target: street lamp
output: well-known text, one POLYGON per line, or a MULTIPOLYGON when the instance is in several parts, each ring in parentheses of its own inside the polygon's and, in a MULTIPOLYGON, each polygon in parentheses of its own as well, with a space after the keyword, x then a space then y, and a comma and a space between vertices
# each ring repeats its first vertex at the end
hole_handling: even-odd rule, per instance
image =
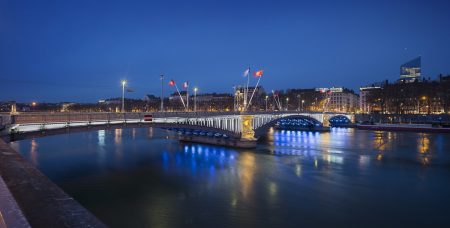
POLYGON ((286 101, 286 111, 288 111, 288 107, 289 103, 288 105, 289 99, 287 96, 286 101))
POLYGON ((267 94, 265 97, 265 111, 269 110, 268 109, 268 100, 269 96, 267 94))
POLYGON ((160 75, 161 85, 161 98, 160 111, 163 112, 164 110, 164 96, 163 89, 164 75, 160 75))
POLYGON ((122 80, 121 82, 122 86, 122 107, 121 111, 124 112, 124 94, 125 90, 126 80, 122 80))
MULTIPOLYGON (((429 109, 427 103, 427 97, 426 96, 422 96, 421 99, 423 100, 424 104, 422 107, 426 107, 427 110, 426 111, 429 115, 429 109)), ((420 104, 419 106, 419 115, 421 111, 420 108, 420 104)))
POLYGON ((302 100, 302 111, 304 111, 304 104, 305 100, 302 100))
POLYGON ((197 98, 197 93, 198 89, 196 86, 194 89, 194 112, 196 112, 197 108, 197 99, 196 96, 197 98))

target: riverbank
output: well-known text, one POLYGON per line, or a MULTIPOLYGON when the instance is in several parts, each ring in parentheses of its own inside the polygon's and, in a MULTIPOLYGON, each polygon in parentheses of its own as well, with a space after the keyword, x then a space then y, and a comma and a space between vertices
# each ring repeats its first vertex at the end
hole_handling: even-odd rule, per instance
POLYGON ((367 124, 358 124, 357 127, 359 129, 366 130, 370 130, 391 131, 406 131, 410 132, 439 133, 450 133, 450 128, 440 127, 439 126, 435 127, 430 124, 375 124, 371 125, 367 124))
MULTIPOLYGON (((7 211, 16 213, 15 218, 19 218, 22 212, 31 227, 106 227, 104 224, 50 180, 1 139, 0 140, 0 174, 6 186, 16 202, 8 202, 12 205, 17 204, 21 211, 7 211)), ((25 222, 20 219, 19 223, 25 225, 20 227, 27 227, 25 222)), ((0 194, 4 195, 5 190, 1 189, 0 194)), ((1 204, 7 203, 2 201, 1 204)), ((2 214, 6 212, 2 211, 2 214)))

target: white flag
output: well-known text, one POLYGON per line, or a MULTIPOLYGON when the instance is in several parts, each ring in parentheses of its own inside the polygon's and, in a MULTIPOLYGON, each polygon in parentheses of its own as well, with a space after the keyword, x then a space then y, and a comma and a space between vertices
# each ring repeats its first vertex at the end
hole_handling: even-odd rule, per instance
POLYGON ((248 77, 249 76, 250 68, 249 68, 245 70, 243 75, 244 77, 248 77))

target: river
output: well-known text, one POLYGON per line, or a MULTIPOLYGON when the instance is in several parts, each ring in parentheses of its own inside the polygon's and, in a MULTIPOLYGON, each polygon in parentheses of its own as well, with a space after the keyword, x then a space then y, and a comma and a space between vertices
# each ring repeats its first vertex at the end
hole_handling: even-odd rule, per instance
POLYGON ((11 142, 11 146, 37 167, 48 177, 110 227, 400 227, 450 227, 450 134, 429 134, 398 132, 368 131, 333 127, 330 133, 320 133, 297 131, 270 131, 265 140, 261 141, 256 149, 244 150, 191 143, 182 143, 173 138, 173 134, 160 129, 146 128, 124 128, 57 135, 11 142))

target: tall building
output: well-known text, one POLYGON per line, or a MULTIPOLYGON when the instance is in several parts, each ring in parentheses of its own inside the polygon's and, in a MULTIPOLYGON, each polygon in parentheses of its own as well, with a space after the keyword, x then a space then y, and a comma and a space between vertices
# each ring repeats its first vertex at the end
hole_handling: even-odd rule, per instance
POLYGON ((400 80, 398 81, 405 82, 411 82, 418 81, 421 75, 421 58, 420 56, 416 58, 409 61, 405 63, 400 66, 400 80))
POLYGON ((359 108, 361 113, 370 113, 379 109, 373 103, 369 102, 369 97, 371 93, 376 92, 382 89, 382 83, 375 83, 373 84, 368 86, 362 87, 360 87, 359 100, 359 108))
POLYGON ((354 93, 354 91, 345 88, 337 87, 339 88, 333 87, 331 88, 316 88, 316 90, 327 94, 326 98, 327 97, 324 109, 325 111, 340 112, 355 112, 358 106, 358 95, 354 93))

